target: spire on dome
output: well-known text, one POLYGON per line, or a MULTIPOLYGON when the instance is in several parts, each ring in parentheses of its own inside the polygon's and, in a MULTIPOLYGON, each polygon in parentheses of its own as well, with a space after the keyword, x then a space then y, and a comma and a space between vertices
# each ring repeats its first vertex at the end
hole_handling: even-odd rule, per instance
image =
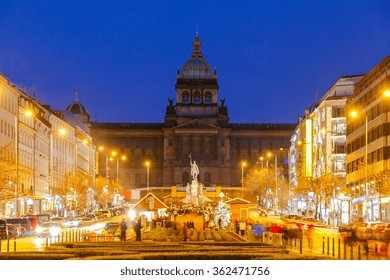
POLYGON ((200 39, 198 35, 198 31, 196 31, 196 38, 195 36, 192 46, 193 44, 193 48, 192 57, 198 58, 202 58, 203 57, 201 49, 201 44, 200 39))
POLYGON ((79 94, 77 88, 75 94, 76 96, 75 101, 79 101, 78 96, 79 94))

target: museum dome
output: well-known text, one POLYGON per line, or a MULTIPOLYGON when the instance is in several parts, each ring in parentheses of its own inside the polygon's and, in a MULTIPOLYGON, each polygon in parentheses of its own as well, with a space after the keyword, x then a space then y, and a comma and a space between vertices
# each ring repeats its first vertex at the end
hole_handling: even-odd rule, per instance
POLYGON ((76 98, 74 102, 67 106, 66 111, 68 111, 74 114, 81 115, 87 115, 89 118, 89 113, 85 106, 79 101, 78 97, 78 93, 76 90, 76 98))
POLYGON ((181 77, 185 79, 213 79, 214 75, 212 70, 209 64, 203 57, 201 49, 201 42, 197 32, 195 38, 193 42, 193 48, 191 57, 184 65, 182 70, 181 77))

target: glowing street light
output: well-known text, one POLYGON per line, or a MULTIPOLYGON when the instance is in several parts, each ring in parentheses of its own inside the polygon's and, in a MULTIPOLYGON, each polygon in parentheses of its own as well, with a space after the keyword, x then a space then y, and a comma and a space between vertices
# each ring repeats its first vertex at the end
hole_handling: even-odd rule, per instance
MULTIPOLYGON (((274 154, 275 160, 275 208, 278 209, 278 179, 277 162, 277 155, 276 153, 274 154)), ((268 152, 270 153, 267 153, 267 156, 270 157, 272 156, 272 153, 268 152)))
POLYGON ((145 164, 147 168, 147 193, 149 193, 149 170, 150 162, 148 161, 147 160, 145 164))
POLYGON ((241 167, 242 165, 242 172, 241 176, 242 175, 241 179, 242 195, 242 199, 243 197, 244 181, 244 167, 246 166, 246 162, 244 162, 246 161, 242 162, 241 167))

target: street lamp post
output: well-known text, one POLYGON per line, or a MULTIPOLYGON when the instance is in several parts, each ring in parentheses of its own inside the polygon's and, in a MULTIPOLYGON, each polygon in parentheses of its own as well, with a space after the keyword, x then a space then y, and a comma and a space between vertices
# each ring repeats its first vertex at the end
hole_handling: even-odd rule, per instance
MULTIPOLYGON (((369 185, 368 178, 368 116, 366 112, 365 117, 365 197, 364 201, 365 207, 364 211, 365 213, 364 217, 363 217, 365 221, 368 221, 369 219, 369 213, 368 200, 369 192, 368 183, 369 185)), ((352 111, 351 114, 352 117, 356 118, 358 114, 356 111, 352 111)))
POLYGON ((244 167, 246 166, 246 162, 242 162, 241 166, 242 165, 241 183, 242 191, 242 199, 243 197, 244 181, 244 167))
POLYGON ((365 220, 367 221, 369 220, 369 216, 368 199, 369 194, 368 183, 369 185, 368 178, 368 116, 366 113, 365 118, 365 182, 365 193, 366 215, 365 220))
POLYGON ((147 172, 147 193, 149 193, 149 170, 150 162, 148 161, 144 164, 146 164, 147 172))
MULTIPOLYGON (((274 156, 275 162, 275 208, 278 209, 278 179, 277 162, 277 155, 275 152, 274 156)), ((271 153, 267 153, 268 157, 271 157, 272 155, 271 153)))

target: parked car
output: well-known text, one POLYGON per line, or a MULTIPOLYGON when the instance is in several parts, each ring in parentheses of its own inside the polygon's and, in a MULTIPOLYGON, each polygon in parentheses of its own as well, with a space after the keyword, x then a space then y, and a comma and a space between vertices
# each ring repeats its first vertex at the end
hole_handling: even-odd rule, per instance
POLYGON ((59 235, 61 231, 61 229, 57 222, 45 222, 38 226, 36 231, 39 238, 40 237, 54 237, 59 235))
POLYGON ((22 227, 11 224, 7 224, 8 239, 9 238, 11 238, 25 236, 25 233, 26 229, 22 227))
POLYGON ((118 222, 109 222, 105 224, 104 229, 106 233, 113 233, 111 234, 115 233, 120 226, 120 223, 118 222))
POLYGON ((307 228, 311 227, 318 228, 326 228, 327 226, 327 224, 323 222, 317 220, 313 218, 306 217, 302 217, 301 219, 296 220, 296 225, 299 227, 303 227, 307 228))
POLYGON ((50 214, 40 213, 42 214, 28 214, 23 217, 35 217, 37 220, 37 224, 39 225, 45 222, 49 222, 50 220, 50 214))
POLYGON ((379 224, 373 227, 373 238, 377 240, 383 241, 387 243, 390 242, 390 223, 382 223, 384 224, 379 224))
POLYGON ((50 222, 55 223, 59 226, 62 227, 66 226, 66 224, 67 220, 65 218, 61 217, 52 217, 50 220, 50 222))
POLYGON ((361 240, 365 240, 374 239, 373 231, 375 227, 379 226, 377 225, 382 225, 385 223, 377 221, 371 221, 373 222, 368 222, 358 223, 356 227, 356 233, 359 239, 361 240))
POLYGON ((93 219, 89 217, 75 217, 69 220, 65 223, 65 226, 70 227, 77 227, 84 226, 92 221, 93 221, 93 219))
POLYGON ((3 239, 7 239, 8 235, 7 225, 6 220, 2 219, 0 219, 0 240, 3 239))
POLYGON ((24 218, 28 218, 30 221, 30 229, 32 232, 36 232, 35 231, 38 225, 37 218, 35 216, 29 215, 27 216, 23 216, 24 218))
POLYGON ((382 226, 386 224, 385 223, 378 221, 374 221, 370 222, 355 222, 345 225, 343 225, 339 226, 339 233, 345 238, 350 238, 353 234, 357 240, 363 240, 361 241, 372 239, 376 239, 375 235, 375 231, 378 226, 382 226))
POLYGON ((112 216, 112 214, 110 210, 106 209, 105 210, 101 209, 102 210, 94 210, 92 213, 96 215, 97 217, 104 218, 108 218, 112 216))
POLYGON ((22 234, 22 236, 23 236, 27 235, 32 234, 31 225, 31 223, 29 219, 27 218, 5 218, 7 225, 10 224, 18 226, 25 228, 25 230, 22 234))

